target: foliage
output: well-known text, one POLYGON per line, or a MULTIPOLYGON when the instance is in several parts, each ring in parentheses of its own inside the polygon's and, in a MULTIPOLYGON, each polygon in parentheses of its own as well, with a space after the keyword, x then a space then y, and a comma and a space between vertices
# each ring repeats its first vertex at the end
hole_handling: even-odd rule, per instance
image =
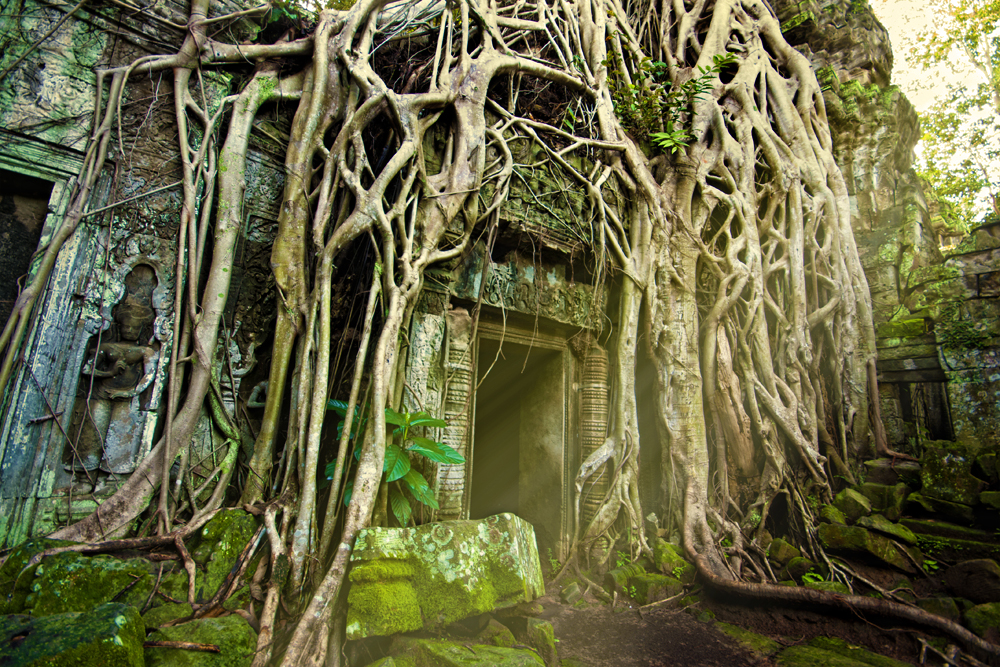
MULTIPOLYGON (((439 509, 432 489, 422 474, 412 467, 410 453, 436 463, 453 464, 465 463, 465 459, 451 447, 443 443, 413 433, 414 429, 447 427, 446 422, 432 417, 425 411, 399 413, 389 408, 385 408, 385 420, 387 424, 395 426, 387 446, 383 467, 383 481, 389 484, 389 504, 400 526, 407 526, 412 518, 413 511, 409 498, 434 509, 439 509)), ((363 433, 367 425, 367 418, 356 406, 349 439, 353 442, 358 433, 363 433)), ((342 435, 348 404, 342 401, 330 400, 327 407, 342 417, 337 429, 338 438, 342 435)), ((344 504, 349 505, 353 491, 353 478, 345 484, 344 504)), ((336 469, 336 461, 330 461, 325 468, 327 480, 332 479, 336 469)), ((360 460, 360 449, 354 447, 355 461, 360 460)))
POLYGON ((620 56, 614 54, 603 62, 609 69, 609 83, 611 87, 615 112, 625 128, 640 136, 648 135, 655 145, 674 154, 688 146, 693 139, 688 122, 695 103, 713 90, 717 76, 726 67, 736 63, 735 55, 730 53, 714 54, 712 65, 700 67, 698 76, 684 81, 677 85, 672 85, 667 64, 662 61, 654 61, 647 57, 641 60, 631 75, 631 83, 627 80, 620 56))
POLYGON ((811 570, 802 575, 803 583, 819 583, 824 581, 824 577, 820 574, 812 570, 811 570))
POLYGON ((917 167, 922 177, 930 183, 935 193, 932 198, 941 198, 951 206, 942 206, 942 222, 950 231, 965 232, 972 221, 981 216, 984 210, 997 210, 1000 185, 997 166, 1000 154, 1000 4, 997 0, 933 0, 934 25, 919 34, 911 52, 917 62, 925 67, 946 66, 955 76, 946 94, 920 115, 923 132, 917 167), (978 83, 965 82, 971 69, 978 73, 978 83))
POLYGON ((937 339, 944 347, 954 349, 984 349, 990 347, 992 339, 983 322, 973 322, 963 317, 960 309, 957 305, 943 309, 941 319, 936 322, 934 327, 937 339))

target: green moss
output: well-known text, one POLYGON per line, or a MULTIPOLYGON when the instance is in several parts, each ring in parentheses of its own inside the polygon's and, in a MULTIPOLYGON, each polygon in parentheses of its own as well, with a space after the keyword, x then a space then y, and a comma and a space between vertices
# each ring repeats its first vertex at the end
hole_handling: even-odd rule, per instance
POLYGON ((77 611, 87 611, 99 604, 114 600, 128 604, 140 604, 146 600, 151 592, 154 581, 147 561, 140 559, 121 560, 108 556, 86 556, 73 552, 65 552, 46 558, 36 569, 31 593, 25 598, 25 609, 29 609, 33 615, 40 616, 77 611))
POLYGON ((805 11, 798 14, 781 24, 780 28, 783 33, 791 30, 805 22, 815 20, 813 13, 809 11, 805 11))
MULTIPOLYGON (((257 519, 243 510, 222 510, 199 531, 199 541, 191 551, 192 558, 199 564, 205 566, 205 576, 202 595, 211 596, 218 590, 258 528, 259 523, 257 519)), ((253 563, 246 569, 245 578, 250 579, 255 572, 257 563, 253 563)))
POLYGON ((393 644, 392 655, 397 665, 405 665, 416 667, 543 667, 546 663, 532 650, 479 645, 469 646, 465 644, 434 639, 421 639, 402 637, 393 644))
POLYGON ((105 667, 143 667, 142 645, 145 637, 145 631, 137 609, 122 604, 106 603, 86 612, 71 612, 38 618, 23 616, 8 616, 0 618, 0 664, 43 665, 58 665, 62 667, 88 667, 94 665, 105 667), (23 637, 19 642, 11 642, 15 636, 23 637))
POLYGON ((647 604, 670 597, 679 593, 683 590, 683 585, 679 580, 665 575, 655 574, 642 574, 629 579, 628 584, 630 593, 634 591, 634 598, 641 604, 647 604))
POLYGON ((386 580, 378 582, 368 582, 352 585, 348 596, 347 632, 349 637, 356 636, 389 635, 418 629, 424 626, 417 595, 409 581, 401 580, 386 580))
POLYGON ((32 557, 46 550, 61 546, 67 546, 75 543, 66 541, 43 538, 38 538, 25 541, 13 549, 0 570, 0 614, 9 614, 18 613, 24 610, 25 600, 31 591, 37 565, 25 570, 28 562, 32 557))
POLYGON ((221 652, 214 654, 176 649, 148 648, 144 650, 146 667, 244 667, 252 661, 256 646, 257 634, 238 614, 220 617, 199 619, 153 632, 148 639, 155 641, 186 641, 218 645, 221 652))
POLYGON ((158 628, 163 624, 183 618, 191 615, 193 611, 192 606, 187 603, 171 603, 151 609, 141 616, 147 630, 153 630, 158 628))
POLYGON ((834 653, 874 667, 907 667, 907 664, 869 651, 861 647, 851 645, 842 639, 834 637, 817 637, 809 642, 810 646, 834 653))
POLYGON ((743 647, 761 656, 768 656, 777 652, 781 647, 779 643, 766 637, 734 625, 723 622, 717 622, 714 626, 715 628, 739 642, 743 647))

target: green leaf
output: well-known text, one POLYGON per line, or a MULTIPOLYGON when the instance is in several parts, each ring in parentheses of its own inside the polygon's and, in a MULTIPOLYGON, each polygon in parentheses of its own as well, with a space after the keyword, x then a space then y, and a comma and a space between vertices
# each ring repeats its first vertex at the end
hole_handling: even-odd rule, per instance
POLYGON ((439 506, 426 480, 420 473, 415 470, 411 469, 402 479, 405 485, 416 500, 434 509, 439 509, 439 506))
POLYGON ((439 463, 456 464, 464 463, 465 459, 459 453, 449 446, 443 443, 437 442, 428 438, 418 437, 411 440, 415 443, 409 447, 409 451, 416 452, 431 460, 439 463))
POLYGON ((332 399, 328 401, 327 408, 328 410, 332 410, 338 413, 342 417, 346 417, 348 409, 348 403, 346 402, 332 399))
POLYGON ((410 423, 410 427, 419 426, 434 428, 446 428, 448 423, 443 420, 427 417, 426 418, 412 419, 410 423))
POLYGON ((385 410, 385 419, 386 423, 398 426, 406 426, 408 423, 408 415, 404 415, 395 411, 392 409, 387 407, 385 410))
POLYGON ((389 490, 389 500, 393 513, 400 525, 404 527, 408 525, 412 515, 412 509, 409 501, 397 485, 392 485, 389 490))
POLYGON ((336 471, 336 464, 337 462, 335 458, 327 464, 325 468, 325 475, 328 479, 332 480, 333 476, 336 471))
POLYGON ((391 444, 387 447, 383 471, 387 473, 386 482, 392 482, 398 480, 410 471, 411 465, 408 457, 402 448, 395 444, 391 444))
POLYGON ((344 504, 345 506, 349 505, 353 493, 354 481, 353 479, 349 479, 345 485, 344 490, 344 504))

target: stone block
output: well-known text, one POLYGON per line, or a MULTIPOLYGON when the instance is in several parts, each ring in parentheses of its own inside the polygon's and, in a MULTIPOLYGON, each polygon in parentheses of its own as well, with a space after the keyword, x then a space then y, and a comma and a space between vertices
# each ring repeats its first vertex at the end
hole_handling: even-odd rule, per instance
MULTIPOLYGON (((823 546, 832 552, 871 558, 913 575, 917 569, 901 548, 885 537, 857 526, 850 527, 831 524, 820 524, 818 531, 818 536, 823 546)), ((918 563, 922 561, 922 556, 916 557, 917 553, 910 555, 918 563)))
POLYGON ((825 581, 806 581, 803 585, 808 588, 820 591, 825 591, 845 595, 851 594, 851 592, 845 584, 841 582, 825 581))
POLYGON ((850 522, 858 521, 858 519, 871 513, 872 507, 870 501, 863 495, 853 488, 846 488, 839 492, 834 499, 833 504, 844 513, 850 522))
POLYGON ((634 591, 634 598, 639 604, 643 605, 662 600, 680 593, 683 589, 681 582, 673 577, 659 574, 645 574, 629 578, 629 592, 634 591))
POLYGON ((990 641, 995 641, 1000 638, 1000 602, 994 602, 977 605, 965 612, 964 617, 966 626, 974 633, 990 641))
POLYGON ((659 538, 655 538, 653 546, 654 556, 654 562, 661 573, 678 579, 683 583, 692 583, 696 575, 696 568, 683 557, 683 549, 659 538))
POLYGON ((978 502, 980 492, 984 490, 985 482, 973 476, 972 467, 975 462, 976 452, 958 443, 946 441, 930 441, 925 443, 921 463, 922 495, 960 504, 971 506, 978 502))
POLYGON ((842 525, 847 525, 847 517, 842 511, 831 505, 825 505, 820 508, 819 519, 823 522, 842 525))
POLYGON ((550 622, 539 619, 532 618, 527 621, 527 634, 528 644, 535 649, 547 667, 559 667, 559 661, 557 653, 554 630, 550 622))
POLYGON ((950 522, 956 522, 970 525, 974 524, 974 513, 970 506, 950 502, 933 497, 929 497, 918 493, 913 493, 906 499, 911 512, 915 506, 925 511, 950 522))
POLYGON ((897 521, 901 516, 907 497, 912 490, 906 485, 901 483, 890 485, 870 483, 861 484, 858 490, 869 500, 873 511, 879 512, 890 521, 897 521))
POLYGON ((400 637, 395 640, 390 650, 396 665, 433 665, 437 667, 545 667, 545 663, 533 650, 483 645, 470 646, 466 644, 435 639, 400 637))
POLYGON ((994 510, 1000 510, 1000 492, 996 491, 983 491, 980 495, 980 503, 994 510))
POLYGON ((942 597, 936 598, 926 598, 918 600, 916 604, 922 609, 928 612, 955 622, 959 622, 961 617, 961 611, 954 598, 942 597))
POLYGON ((781 566, 787 565, 792 559, 801 556, 801 552, 795 547, 781 538, 776 538, 770 544, 767 555, 769 560, 781 566))
POLYGON ((881 514, 875 514, 860 519, 856 525, 884 535, 910 545, 916 545, 917 541, 916 535, 910 530, 904 526, 890 521, 881 514))
POLYGON ((100 665, 104 667, 144 667, 143 648, 145 630, 137 609, 118 603, 105 603, 85 612, 68 612, 37 618, 20 615, 0 617, 0 664, 12 666, 43 665, 100 665))
POLYGON ((917 485, 920 481, 920 464, 912 461, 899 461, 887 458, 864 461, 865 468, 868 470, 867 481, 873 483, 889 485, 894 485, 901 482, 911 485, 917 485))
POLYGON ((1000 567, 993 559, 977 559, 960 562, 949 568, 945 574, 945 582, 951 591, 959 597, 968 599, 978 604, 993 602, 1000 602, 1000 567))
POLYGON ((257 639, 257 634, 242 617, 235 614, 221 617, 196 619, 183 624, 157 630, 149 636, 149 641, 185 641, 203 644, 211 644, 219 647, 219 653, 206 653, 187 650, 151 647, 145 649, 146 667, 248 667, 253 662, 257 639))
POLYGON ((347 638, 352 640, 375 635, 388 635, 420 628, 438 629, 460 619, 533 600, 545 592, 533 527, 518 517, 506 513, 478 521, 453 521, 428 524, 412 528, 371 528, 360 532, 352 554, 347 617, 347 638))

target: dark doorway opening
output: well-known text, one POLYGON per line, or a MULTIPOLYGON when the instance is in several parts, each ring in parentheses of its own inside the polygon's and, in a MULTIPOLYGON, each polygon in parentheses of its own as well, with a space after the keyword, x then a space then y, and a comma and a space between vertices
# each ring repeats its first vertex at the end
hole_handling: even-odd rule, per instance
POLYGON ((53 185, 48 181, 0 169, 0 326, 8 320, 19 293, 19 279, 28 272, 32 256, 37 248, 44 223, 48 213, 48 205, 53 185))
POLYGON ((562 503, 565 433, 567 414, 566 375, 560 351, 512 343, 481 339, 479 344, 477 381, 481 382, 477 391, 470 501, 470 518, 477 519, 504 512, 512 512, 533 524, 540 552, 552 548, 559 552, 563 516, 562 503))

